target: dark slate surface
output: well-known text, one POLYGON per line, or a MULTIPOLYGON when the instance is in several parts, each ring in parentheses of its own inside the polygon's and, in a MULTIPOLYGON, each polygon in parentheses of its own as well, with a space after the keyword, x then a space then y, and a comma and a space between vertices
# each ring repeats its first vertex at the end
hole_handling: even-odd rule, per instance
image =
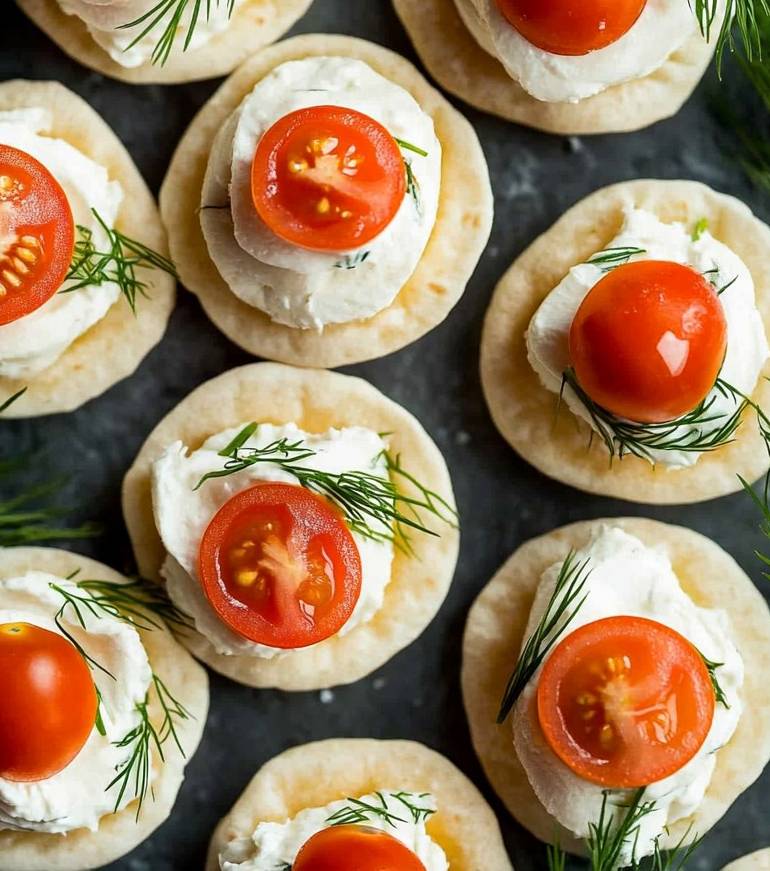
MULTIPOLYGON (((759 567, 751 550, 761 543, 749 500, 740 495, 698 506, 657 509, 588 496, 542 477, 514 454, 494 429, 481 394, 477 368, 482 317, 496 282, 512 260, 571 204, 604 184, 641 177, 693 178, 745 199, 764 219, 770 218, 770 204, 719 151, 720 130, 709 109, 710 80, 676 118, 634 135, 565 139, 523 129, 461 106, 476 127, 491 167, 497 211, 491 243, 461 303, 442 327, 401 353, 349 370, 366 378, 418 416, 442 448, 452 471, 464 523, 463 549, 456 580, 444 608, 420 640, 371 677, 327 696, 249 690, 212 674, 212 710, 202 746, 192 762, 172 818, 149 841, 111 867, 110 871, 183 871, 202 867, 210 833, 261 764, 289 746, 315 739, 342 736, 417 739, 443 752, 475 780, 497 811, 513 862, 522 871, 544 868, 543 848, 511 819, 487 785, 470 746, 458 682, 463 624, 470 604, 501 563, 522 541, 573 520, 625 514, 647 516, 692 527, 718 541, 759 581, 759 567)), ((0 453, 44 449, 48 457, 36 461, 29 477, 37 481, 54 468, 71 476, 61 498, 79 507, 78 518, 101 518, 108 526, 104 537, 75 547, 120 569, 130 570, 132 558, 118 503, 121 479, 142 442, 158 420, 202 381, 250 360, 211 325, 192 296, 182 291, 167 335, 134 376, 72 415, 0 424, 0 453)), ((158 189, 177 140, 217 83, 139 87, 108 80, 69 59, 6 0, 0 31, 0 81, 16 77, 59 80, 86 98, 118 132, 153 189, 158 189)), ((294 32, 335 31, 370 38, 414 59, 413 50, 387 0, 318 0, 294 32)), ((764 776, 709 835, 693 869, 718 869, 730 859, 766 845, 770 838, 766 820, 770 775, 764 776)))

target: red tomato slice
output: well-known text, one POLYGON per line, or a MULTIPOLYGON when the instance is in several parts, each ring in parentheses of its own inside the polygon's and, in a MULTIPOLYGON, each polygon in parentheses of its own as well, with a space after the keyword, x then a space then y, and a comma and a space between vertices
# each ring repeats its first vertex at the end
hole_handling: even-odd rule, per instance
POLYGON ((332 106, 318 106, 293 112, 281 119, 265 133, 258 145, 252 165, 252 196, 257 213, 274 234, 293 244, 311 250, 340 252, 363 246, 383 231, 397 213, 406 192, 406 178, 404 160, 395 138, 377 121, 355 110, 332 106))
POLYGON ((556 755, 581 778, 609 788, 638 788, 661 780, 682 768, 701 748, 711 728, 715 707, 715 696, 709 673, 701 655, 687 639, 663 624, 644 618, 621 616, 595 621, 569 634, 555 649, 542 670, 537 693, 539 721, 546 740, 556 755))
POLYGON ((351 616, 361 592, 362 571, 359 551, 340 511, 328 501, 300 486, 275 483, 260 483, 235 495, 217 512, 205 532, 200 546, 199 571, 204 591, 217 614, 234 632, 251 641, 277 648, 296 649, 317 643, 337 633, 351 616))
POLYGON ((97 693, 88 665, 72 643, 57 633, 26 623, 7 623, 0 625, 0 771, 0 777, 11 781, 30 782, 49 778, 66 768, 83 748, 94 727, 97 710, 97 693))
POLYGON ((497 0, 501 12, 514 28, 529 42, 542 50, 558 55, 579 56, 606 47, 621 38, 636 23, 648 0, 497 0))
POLYGON ((343 825, 325 829, 310 838, 301 849, 292 867, 292 871, 425 871, 425 867, 418 857, 399 840, 385 832, 361 825, 343 825))
POLYGON ((65 193, 52 174, 38 160, 20 150, 0 143, 0 325, 15 321, 39 308, 59 290, 71 265, 74 243, 74 222, 70 206, 65 193))
POLYGON ((583 301, 572 323, 569 340, 571 358, 579 384, 598 405, 620 417, 643 423, 657 423, 671 420, 692 410, 705 398, 713 387, 723 363, 727 346, 727 324, 718 293, 703 276, 690 267, 667 261, 638 261, 615 268, 596 284, 583 301))

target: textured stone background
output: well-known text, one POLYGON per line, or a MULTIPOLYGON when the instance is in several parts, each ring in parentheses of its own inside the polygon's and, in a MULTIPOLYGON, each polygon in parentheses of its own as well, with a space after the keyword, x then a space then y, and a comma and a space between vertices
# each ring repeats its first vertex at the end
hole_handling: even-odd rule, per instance
MULTIPOLYGON (((446 323, 415 345, 386 359, 350 368, 417 415, 440 445, 451 467, 464 523, 463 550, 454 586, 442 611, 420 640, 367 680, 329 694, 289 694, 249 690, 212 675, 212 710, 201 749, 192 761, 172 819, 135 852, 109 867, 113 871, 185 871, 201 867, 210 833, 261 764, 289 746, 315 739, 344 736, 417 739, 445 753, 477 782, 498 812, 512 859, 522 871, 545 867, 543 847, 513 822, 487 786, 469 743, 458 683, 461 638, 466 612, 477 593, 514 549, 529 538, 575 520, 624 514, 649 516, 694 528, 718 541, 762 584, 753 549, 762 543, 748 499, 739 495, 701 506, 656 509, 587 496, 539 476, 509 449, 492 425, 481 394, 477 366, 482 318, 495 284, 511 261, 569 206, 601 185, 641 177, 693 178, 745 199, 764 219, 770 218, 770 198, 754 189, 719 149, 720 130, 708 107, 714 80, 704 84, 678 117, 637 134, 568 140, 523 129, 461 106, 476 127, 491 167, 497 211, 491 243, 464 297, 446 323)), ((167 335, 134 376, 72 415, 0 424, 0 453, 43 450, 46 455, 30 463, 29 480, 39 480, 54 470, 70 475, 61 500, 78 506, 78 517, 105 520, 105 536, 75 547, 122 570, 131 568, 131 554, 120 511, 119 482, 142 442, 157 421, 202 381, 250 360, 211 325, 192 296, 182 291, 167 335)), ((59 80, 86 98, 118 132, 153 189, 158 189, 177 140, 218 82, 178 86, 134 87, 103 78, 67 58, 8 0, 4 0, 0 36, 0 80, 22 77, 59 80)), ((294 32, 340 32, 370 38, 414 59, 413 50, 387 0, 318 0, 294 32)), ((711 832, 692 867, 709 871, 770 841, 767 820, 770 775, 764 776, 711 832)))

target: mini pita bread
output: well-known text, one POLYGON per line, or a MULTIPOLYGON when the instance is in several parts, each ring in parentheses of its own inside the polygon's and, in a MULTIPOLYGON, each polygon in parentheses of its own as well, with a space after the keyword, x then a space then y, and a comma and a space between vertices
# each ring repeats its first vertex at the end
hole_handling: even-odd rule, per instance
MULTIPOLYGON (((123 483, 123 511, 141 574, 157 580, 166 553, 154 523, 151 493, 151 465, 166 447, 178 439, 194 451, 212 434, 251 420, 281 424, 293 422, 307 432, 322 433, 331 428, 358 425, 389 433, 392 452, 430 489, 454 505, 450 476, 442 455, 418 421, 402 408, 361 379, 325 371, 296 369, 278 364, 260 363, 232 370, 202 385, 178 405, 150 434, 123 483)), ((458 555, 459 532, 426 515, 429 524, 441 537, 414 534, 415 558, 395 551, 391 581, 386 590, 383 606, 373 619, 342 636, 335 636, 319 644, 272 659, 219 655, 204 636, 192 632, 183 641, 194 655, 233 680, 254 687, 275 687, 286 690, 308 690, 355 682, 375 670, 418 637, 434 617, 449 590, 458 555)))
MULTIPOLYGON (((747 413, 734 442, 714 452, 702 455, 694 467, 670 471, 631 456, 609 465, 607 448, 598 437, 588 449, 590 430, 565 407, 556 415, 558 396, 545 389, 526 358, 525 331, 538 306, 571 268, 606 246, 622 227, 624 206, 634 205, 655 213, 665 222, 680 221, 692 226, 701 218, 708 219, 710 231, 743 259, 753 276, 758 307, 770 335, 770 229, 756 218, 743 203, 693 181, 646 181, 624 182, 599 190, 572 208, 521 255, 499 283, 486 316, 481 348, 481 372, 484 391, 494 420, 502 435, 522 457, 546 475, 584 491, 646 503, 663 504, 691 503, 711 499, 740 490, 739 474, 752 483, 765 474, 770 463, 754 414, 747 413)), ((761 376, 752 399, 770 411, 770 384, 761 376)), ((761 374, 770 377, 770 362, 761 374)))
MULTIPOLYGON (((104 317, 74 342, 54 364, 35 376, 18 380, 0 378, 0 397, 6 398, 27 386, 27 392, 0 416, 11 418, 32 417, 74 410, 133 373, 144 358, 162 339, 175 301, 175 279, 161 270, 137 269, 137 276, 148 285, 148 298, 138 298, 136 317, 121 295, 104 317)), ((110 179, 120 181, 124 195, 115 227, 165 256, 168 252, 166 238, 154 199, 130 156, 114 133, 89 104, 59 83, 15 80, 0 84, 0 110, 42 106, 53 114, 54 125, 51 135, 64 140, 107 169, 110 179)))
POLYGON ((770 871, 770 849, 763 849, 734 861, 724 868, 723 871, 770 871))
POLYGON ((260 821, 285 822, 306 808, 320 807, 347 797, 358 797, 382 789, 430 792, 437 800, 437 812, 427 823, 427 832, 443 849, 454 871, 514 871, 504 847, 498 823, 491 809, 475 786, 445 757, 418 743, 407 741, 381 741, 366 739, 338 739, 311 743, 293 748, 274 758, 262 767, 228 815, 222 820, 212 838, 206 871, 219 871, 218 854, 231 839, 250 838, 260 821))
POLYGON ((178 147, 160 193, 161 211, 182 283, 197 296, 212 321, 234 342, 252 354, 296 365, 331 368, 384 356, 413 342, 442 322, 459 300, 490 236, 493 202, 486 161, 474 129, 407 61, 381 46, 347 36, 311 35, 293 38, 258 53, 231 76, 195 118, 178 147), (437 220, 427 247, 412 277, 389 307, 368 320, 326 327, 322 333, 292 328, 272 322, 267 315, 239 300, 224 281, 209 256, 199 220, 201 190, 211 147, 217 132, 258 81, 282 63, 314 56, 340 56, 361 59, 382 75, 408 90, 434 122, 443 151, 441 192, 437 220))
MULTIPOLYGON (((101 867, 125 855, 149 837, 170 815, 184 777, 185 766, 197 750, 207 717, 209 700, 208 679, 204 670, 182 649, 168 630, 155 628, 151 631, 139 631, 154 670, 166 683, 173 694, 193 716, 189 720, 177 720, 177 732, 187 757, 183 759, 175 748, 167 753, 165 764, 153 750, 153 782, 154 798, 148 794, 137 823, 135 801, 116 814, 103 817, 97 833, 83 828, 63 836, 43 833, 0 831, 0 871, 82 871, 101 867)), ((104 565, 81 555, 54 548, 16 547, 0 549, 0 580, 15 577, 32 570, 46 571, 64 578, 79 569, 89 577, 116 583, 126 583, 126 578, 104 565)), ((153 694, 149 710, 154 723, 159 724, 163 714, 153 694)))
POLYGON ((126 68, 117 63, 93 38, 84 22, 76 16, 65 14, 56 0, 16 0, 19 6, 65 53, 83 65, 112 78, 133 84, 174 84, 208 79, 226 75, 256 51, 280 38, 310 7, 312 0, 248 0, 235 12, 230 26, 199 48, 183 52, 180 39, 175 45, 169 60, 163 65, 149 63, 136 68, 126 68))
POLYGON ((718 751, 716 768, 704 800, 696 814, 673 825, 662 847, 678 844, 692 824, 691 839, 705 834, 726 812, 739 795, 758 778, 770 758, 770 698, 765 669, 770 653, 770 611, 759 591, 731 557, 710 539, 684 528, 640 518, 618 518, 575 523, 532 540, 518 549, 482 592, 470 611, 463 644, 462 688, 474 746, 492 786, 517 820, 543 842, 558 840, 565 849, 581 853, 581 845, 549 816, 538 800, 515 753, 510 720, 498 727, 496 717, 505 686, 518 657, 537 585, 544 570, 566 557, 569 550, 583 548, 603 523, 619 527, 649 546, 664 546, 685 592, 701 607, 725 609, 730 619, 735 641, 745 663, 744 710, 731 742, 718 751))
POLYGON ((655 72, 643 78, 616 86, 576 104, 543 102, 532 97, 508 75, 501 63, 482 48, 464 24, 453 0, 393 0, 396 10, 429 72, 446 90, 477 108, 509 120, 551 133, 577 135, 635 131, 676 114, 695 88, 707 68, 715 49, 714 44, 708 45, 699 34, 694 35, 655 72))

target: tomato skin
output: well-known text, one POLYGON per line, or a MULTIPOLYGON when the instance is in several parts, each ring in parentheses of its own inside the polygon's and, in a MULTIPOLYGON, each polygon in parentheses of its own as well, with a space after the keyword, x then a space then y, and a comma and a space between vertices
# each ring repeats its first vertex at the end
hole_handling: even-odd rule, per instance
POLYGON ((557 756, 581 778, 608 788, 640 788, 674 774, 695 756, 708 736, 715 712, 715 693, 703 657, 687 639, 663 624, 645 618, 620 616, 599 620, 576 629, 558 644, 542 669, 537 692, 538 717, 546 741, 557 756))
POLYGON ((292 871, 425 871, 425 867, 418 857, 399 840, 385 832, 361 825, 345 825, 324 829, 309 839, 301 849, 292 867, 292 871))
POLYGON ((88 665, 72 643, 57 633, 26 623, 7 623, 0 626, 0 777, 11 781, 32 782, 49 778, 66 768, 80 752, 94 728, 97 709, 97 693, 88 665))
POLYGON ((672 420, 694 409, 711 391, 721 370, 727 347, 727 322, 717 292, 706 279, 692 268, 671 262, 648 260, 621 265, 606 274, 588 293, 574 318, 569 335, 570 356, 579 384, 595 403, 619 417, 642 423, 659 423, 672 420))
POLYGON ((18 149, 0 143, 0 325, 10 323, 38 309, 59 290, 70 268, 74 245, 74 220, 66 195, 56 179, 38 160, 18 149))
POLYGON ((615 42, 628 32, 638 19, 646 5, 647 0, 497 0, 498 6, 504 17, 527 41, 546 52, 566 56, 580 56, 605 47, 615 42))
POLYGON ((316 106, 290 113, 271 127, 260 140, 252 164, 252 198, 259 217, 274 234, 292 244, 308 250, 342 252, 362 247, 381 233, 397 213, 406 193, 406 177, 404 160, 397 142, 379 122, 355 110, 334 106, 316 106))
POLYGON ((236 494, 216 514, 205 531, 200 547, 199 572, 204 592, 218 615, 234 632, 251 641, 277 648, 296 649, 317 643, 337 633, 351 616, 360 595, 362 572, 359 550, 339 509, 323 498, 298 485, 262 482, 236 494))

